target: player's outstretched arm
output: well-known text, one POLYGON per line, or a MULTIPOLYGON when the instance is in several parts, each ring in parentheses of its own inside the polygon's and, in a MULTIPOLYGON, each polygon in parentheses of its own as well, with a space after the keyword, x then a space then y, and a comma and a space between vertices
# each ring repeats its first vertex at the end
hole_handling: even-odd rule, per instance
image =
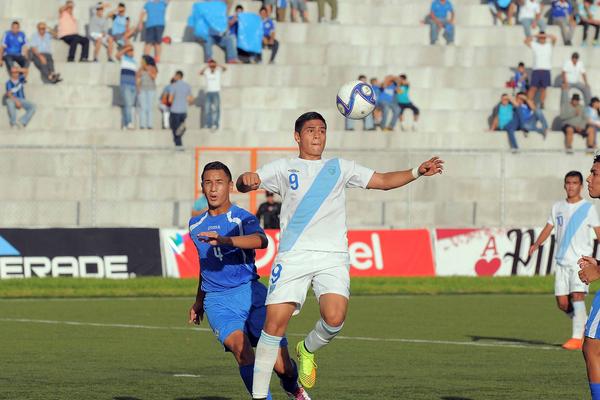
POLYGON ((217 246, 221 245, 225 246, 236 247, 242 249, 261 249, 266 248, 268 244, 268 240, 264 234, 258 233, 254 233, 249 235, 239 236, 222 236, 215 232, 201 232, 197 237, 202 241, 208 243, 213 246, 217 246))
POLYGON ((401 187, 415 180, 421 176, 431 176, 442 173, 444 168, 444 161, 438 157, 434 157, 424 162, 417 168, 410 170, 382 173, 374 173, 366 188, 369 189, 388 190, 401 187))
POLYGON ((531 256, 534 252, 538 250, 541 245, 545 242, 550 235, 553 229, 553 225, 548 223, 546 225, 535 242, 530 247, 528 255, 531 256))
POLYGON ((253 172, 246 172, 239 176, 236 182, 236 187, 238 191, 242 193, 246 193, 253 190, 257 190, 260 186, 261 180, 258 174, 253 172))
POLYGON ((579 259, 578 263, 580 267, 580 270, 578 274, 581 281, 584 283, 588 284, 599 279, 600 279, 600 268, 598 265, 598 261, 592 257, 588 256, 583 256, 579 259))

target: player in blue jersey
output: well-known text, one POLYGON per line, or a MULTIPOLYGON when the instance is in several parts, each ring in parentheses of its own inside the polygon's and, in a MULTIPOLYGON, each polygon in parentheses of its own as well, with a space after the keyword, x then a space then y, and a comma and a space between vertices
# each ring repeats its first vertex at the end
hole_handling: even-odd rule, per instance
MULTIPOLYGON (((205 166, 202 175, 202 190, 208 201, 208 210, 190 220, 189 225, 190 235, 198 251, 200 259, 201 270, 196 300, 189 311, 189 322, 199 324, 205 314, 214 333, 227 351, 232 352, 238 363, 241 377, 248 391, 252 391, 254 360, 253 348, 257 344, 266 315, 265 301, 267 293, 266 287, 259 282, 255 264, 255 249, 267 247, 268 242, 265 234, 254 215, 231 203, 229 195, 233 187, 231 174, 227 166, 220 162, 211 162, 205 166)), ((298 374, 296 364, 290 359, 287 347, 287 341, 284 337, 278 344, 279 348, 277 360, 273 369, 279 377, 283 388, 290 399, 311 399, 298 382, 298 374)))

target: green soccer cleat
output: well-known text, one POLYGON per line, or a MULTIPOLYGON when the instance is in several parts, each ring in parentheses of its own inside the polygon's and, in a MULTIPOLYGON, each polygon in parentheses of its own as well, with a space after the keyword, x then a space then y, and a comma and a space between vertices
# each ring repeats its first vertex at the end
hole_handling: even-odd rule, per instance
POLYGON ((314 354, 309 352, 304 345, 304 341, 302 341, 297 344, 296 349, 298 361, 298 377, 300 382, 302 386, 309 389, 315 386, 316 380, 316 372, 317 366, 314 360, 314 354))

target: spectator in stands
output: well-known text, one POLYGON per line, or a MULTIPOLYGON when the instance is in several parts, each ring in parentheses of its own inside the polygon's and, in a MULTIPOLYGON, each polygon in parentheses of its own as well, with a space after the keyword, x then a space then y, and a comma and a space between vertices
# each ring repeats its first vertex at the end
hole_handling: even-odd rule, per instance
MULTIPOLYGON (((374 122, 373 117, 372 113, 363 118, 363 129, 369 131, 375 130, 374 122)), ((354 125, 355 121, 349 118, 345 118, 345 131, 354 131, 354 125)), ((362 82, 367 83, 367 77, 364 75, 359 75, 358 80, 362 82)))
POLYGON ((170 92, 170 86, 176 81, 172 78, 169 85, 166 86, 161 94, 160 99, 160 103, 159 108, 162 114, 162 129, 169 129, 170 127, 169 121, 170 117, 170 108, 171 104, 169 100, 170 92))
POLYGON ((382 109, 380 104, 381 86, 377 78, 371 78, 370 81, 371 86, 373 89, 376 99, 376 106, 372 113, 374 121, 374 126, 383 129, 382 122, 382 109))
POLYGON ((503 24, 511 25, 513 16, 516 15, 517 9, 517 5, 511 0, 488 0, 488 5, 492 12, 496 21, 499 21, 503 24))
POLYGON ((540 0, 519 0, 520 7, 519 8, 519 22, 523 27, 526 37, 530 37, 532 34, 532 29, 539 28, 543 32, 546 28, 546 23, 542 16, 542 5, 540 4, 540 0))
POLYGON ((515 109, 518 105, 514 99, 507 94, 502 94, 500 102, 494 109, 493 114, 492 123, 490 129, 492 131, 500 131, 504 130, 508 133, 509 144, 512 152, 518 152, 518 145, 516 140, 515 133, 519 126, 518 116, 515 109))
POLYGON ((574 9, 569 0, 553 0, 552 2, 551 15, 553 24, 559 26, 561 30, 561 34, 564 44, 568 46, 572 45, 572 40, 574 29, 576 25, 574 9))
POLYGON ((89 38, 94 42, 94 62, 98 62, 98 56, 103 45, 107 47, 107 57, 109 62, 114 62, 112 56, 114 41, 112 37, 108 34, 109 26, 109 21, 104 16, 104 10, 110 6, 109 3, 98 3, 90 8, 90 21, 88 25, 89 38))
POLYGON ((169 86, 169 102, 171 105, 169 122, 173 135, 175 146, 180 149, 182 145, 182 137, 186 130, 185 121, 187 117, 187 113, 188 105, 192 103, 194 99, 192 95, 192 90, 190 85, 183 81, 183 71, 176 71, 174 78, 175 82, 169 86))
POLYGON ((155 61, 150 55, 143 55, 141 65, 136 74, 136 82, 138 94, 138 102, 140 109, 139 125, 141 129, 153 129, 153 112, 155 107, 156 85, 156 79, 158 72, 155 61))
POLYGON ((116 55, 116 58, 121 61, 120 78, 120 92, 123 109, 122 112, 122 129, 134 129, 133 116, 133 110, 135 103, 137 89, 136 88, 136 81, 137 63, 134 58, 134 50, 132 45, 128 44, 121 49, 116 55))
POLYGON ((18 21, 13 21, 11 25, 11 29, 4 34, 0 48, 0 68, 5 61, 7 70, 9 75, 11 74, 12 68, 17 63, 21 68, 25 77, 27 78, 29 61, 27 57, 27 43, 26 36, 20 29, 20 25, 18 21))
POLYGON ((110 12, 107 16, 109 20, 112 20, 112 26, 109 33, 112 38, 117 45, 120 50, 125 46, 130 44, 130 38, 136 33, 135 30, 130 27, 130 18, 126 14, 126 7, 124 3, 119 3, 116 9, 110 12))
MULTIPOLYGON (((275 23, 269 16, 265 7, 260 8, 260 14, 263 21, 263 47, 271 48, 271 55, 270 59, 269 64, 273 64, 278 51, 279 46, 279 42, 275 37, 275 23)), ((260 60, 262 60, 262 56, 261 54, 260 60)))
POLYGON ((298 22, 298 14, 299 14, 303 22, 308 23, 309 21, 308 14, 308 10, 306 0, 290 0, 291 4, 291 22, 298 22))
POLYGON ((67 62, 74 62, 77 46, 81 46, 80 62, 88 62, 89 44, 89 38, 80 35, 77 20, 73 14, 74 4, 72 0, 68 0, 65 4, 59 8, 58 34, 58 38, 66 43, 69 47, 67 62))
POLYGON ((595 30, 593 44, 596 47, 600 46, 600 42, 598 41, 600 32, 600 19, 597 19, 599 12, 599 7, 595 5, 593 0, 584 0, 583 2, 579 1, 579 14, 580 22, 583 26, 583 37, 582 46, 587 46, 588 29, 592 26, 595 30))
POLYGON ((562 82, 561 91, 561 104, 569 102, 568 101, 569 88, 574 88, 579 89, 582 93, 586 104, 590 102, 591 98, 591 90, 587 78, 585 67, 583 63, 579 58, 579 54, 575 52, 571 54, 571 58, 565 61, 562 70, 561 78, 562 82))
POLYGON ((587 125, 586 126, 586 131, 593 131, 594 135, 597 135, 598 131, 600 128, 600 99, 597 97, 593 97, 590 102, 588 107, 586 108, 585 113, 587 125))
POLYGON ((527 71, 523 62, 519 62, 518 66, 513 79, 514 84, 514 88, 520 91, 527 92, 529 88, 529 77, 527 71))
POLYGON ((397 92, 396 97, 398 102, 399 108, 399 115, 401 130, 405 130, 403 115, 405 110, 410 109, 413 113, 413 121, 412 130, 416 131, 420 113, 419 108, 414 105, 410 99, 409 94, 410 88, 410 84, 405 74, 399 75, 397 92))
POLYGON ((572 97, 570 102, 561 105, 561 114, 560 112, 561 127, 565 135, 565 146, 567 154, 573 152, 572 146, 574 134, 577 133, 587 138, 587 150, 592 152, 595 147, 595 131, 594 127, 589 125, 586 117, 584 108, 580 103, 580 96, 576 92, 572 97))
POLYGON ((328 3, 331 9, 331 17, 329 22, 333 23, 337 23, 337 19, 338 7, 337 0, 317 0, 318 4, 318 22, 327 22, 325 15, 325 3, 328 3))
POLYGON ((430 25, 431 28, 430 33, 430 44, 436 44, 440 30, 444 29, 444 37, 449 45, 454 42, 455 27, 454 24, 455 14, 453 6, 450 0, 433 0, 431 6, 430 14, 426 20, 430 25))
POLYGON ((6 83, 6 104, 11 128, 21 128, 27 126, 35 112, 36 108, 34 104, 25 98, 24 87, 26 82, 25 77, 25 68, 13 66, 10 72, 10 78, 6 83), (18 122, 17 120, 18 110, 20 109, 24 109, 25 113, 18 122))
POLYGON ((394 76, 388 76, 384 79, 379 99, 379 105, 381 106, 383 114, 381 124, 383 131, 393 131, 400 114, 400 109, 397 100, 396 101, 397 80, 394 76))
POLYGON ((52 34, 48 32, 47 25, 43 22, 39 22, 37 25, 37 32, 32 35, 30 42, 30 56, 36 66, 40 70, 42 82, 46 83, 57 83, 61 81, 60 74, 55 71, 52 53, 52 34))
POLYGON ((288 4, 288 0, 277 0, 276 9, 276 20, 279 22, 285 22, 285 17, 287 10, 288 4))
POLYGON ((517 116, 519 121, 518 128, 524 131, 526 136, 529 131, 535 131, 543 135, 544 139, 547 137, 548 125, 545 117, 543 113, 540 109, 537 109, 533 101, 527 97, 526 92, 522 91, 517 94, 515 99, 517 116), (540 126, 537 126, 539 122, 540 126))
POLYGON ((145 45, 144 48, 144 54, 149 55, 152 48, 154 48, 154 58, 156 62, 160 62, 162 40, 165 27, 165 20, 166 10, 170 0, 147 0, 140 15, 138 31, 142 31, 143 27, 145 45))
POLYGON ((273 15, 273 11, 276 6, 276 4, 277 0, 262 0, 262 6, 266 8, 268 15, 271 16, 273 15))
POLYGON ((216 130, 219 128, 220 112, 220 100, 221 78, 222 72, 226 72, 226 67, 218 64, 215 60, 209 60, 208 64, 200 71, 200 75, 203 75, 205 79, 205 96, 204 111, 205 121, 203 125, 209 129, 216 130))
POLYGON ((192 209, 191 216, 194 217, 200 215, 205 212, 208 208, 208 202, 206 198, 202 193, 194 202, 192 209))
MULTIPOLYGON (((230 34, 228 27, 224 32, 215 32, 211 29, 205 39, 201 37, 197 37, 197 40, 203 41, 204 55, 204 60, 206 64, 211 59, 213 59, 212 47, 216 45, 225 51, 226 61, 228 63, 239 63, 237 49, 234 36, 230 34)), ((202 16, 193 13, 190 18, 192 26, 195 24, 194 20, 202 18, 202 16)), ((227 20, 227 16, 224 9, 221 18, 227 20)))
POLYGON ((532 73, 528 95, 530 99, 535 101, 536 94, 539 89, 540 92, 540 101, 539 108, 544 109, 546 93, 546 88, 551 85, 551 79, 552 57, 553 47, 557 41, 555 36, 542 31, 537 35, 525 38, 525 44, 532 49, 533 57, 533 64, 532 73), (535 37, 536 41, 532 41, 535 37))
POLYGON ((265 191, 266 201, 261 204, 258 209, 256 215, 259 221, 262 221, 262 225, 264 229, 280 229, 280 221, 281 203, 276 201, 275 202, 274 194, 268 191, 265 191))

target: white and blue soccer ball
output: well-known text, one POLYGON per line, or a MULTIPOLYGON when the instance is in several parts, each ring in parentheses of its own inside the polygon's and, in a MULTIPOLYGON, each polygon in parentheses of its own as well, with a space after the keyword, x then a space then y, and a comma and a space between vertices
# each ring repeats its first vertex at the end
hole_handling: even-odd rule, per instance
POLYGON ((374 109, 376 105, 376 98, 372 87, 367 83, 358 80, 354 80, 346 83, 339 89, 337 97, 337 107, 339 111, 344 117, 352 119, 362 119, 369 115, 374 109))

